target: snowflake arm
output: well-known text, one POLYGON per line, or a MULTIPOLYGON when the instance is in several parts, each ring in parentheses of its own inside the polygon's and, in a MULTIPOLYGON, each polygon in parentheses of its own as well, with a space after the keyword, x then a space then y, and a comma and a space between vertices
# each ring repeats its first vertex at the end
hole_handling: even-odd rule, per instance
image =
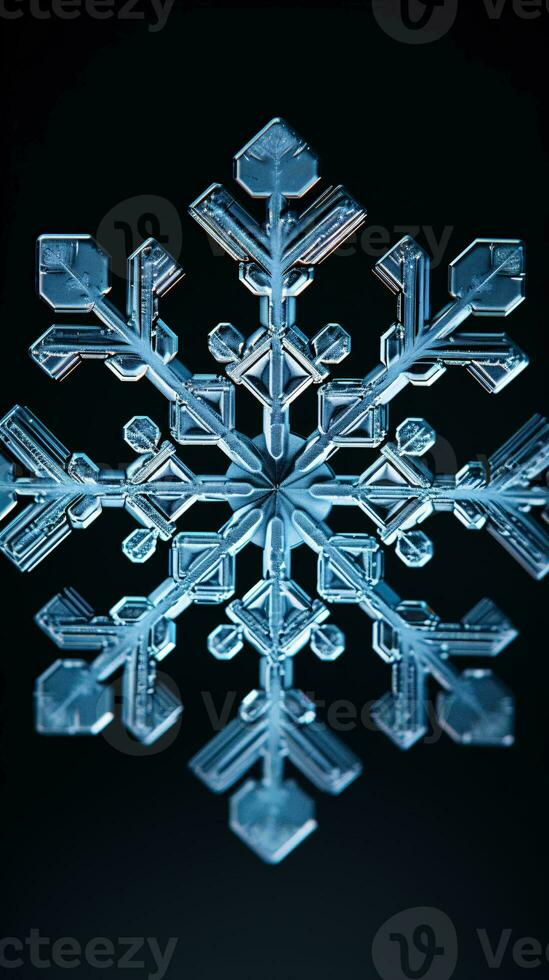
POLYGON ((171 403, 170 428, 177 442, 215 443, 235 462, 248 471, 259 472, 262 463, 247 438, 234 429, 234 396, 232 386, 222 379, 207 375, 192 376, 187 368, 175 358, 178 346, 176 336, 158 316, 158 300, 183 277, 182 270, 159 244, 150 238, 128 259, 128 314, 125 320, 106 297, 109 291, 107 255, 90 236, 44 235, 38 241, 38 286, 41 297, 58 312, 94 312, 100 321, 101 326, 52 326, 31 348, 31 357, 54 379, 63 379, 85 359, 103 359, 108 367, 121 381, 137 381, 146 375, 171 403))
POLYGON ((477 240, 450 264, 450 293, 454 299, 429 323, 429 258, 409 236, 397 244, 376 266, 376 274, 398 297, 397 321, 381 339, 381 364, 362 380, 333 382, 321 387, 319 394, 319 429, 309 439, 296 465, 300 471, 310 470, 329 458, 339 446, 379 446, 388 432, 388 403, 409 383, 429 386, 441 377, 447 366, 463 365, 488 392, 497 393, 527 366, 528 359, 505 334, 465 333, 457 330, 469 316, 507 316, 524 300, 524 245, 516 240, 477 240))
POLYGON ((350 339, 338 324, 329 324, 309 342, 295 324, 296 297, 313 281, 315 267, 346 240, 365 221, 365 211, 341 186, 325 193, 300 215, 289 209, 288 201, 304 196, 318 180, 317 158, 310 148, 283 120, 274 119, 235 156, 236 181, 253 197, 266 200, 266 221, 262 226, 220 185, 213 185, 191 205, 190 213, 239 264, 241 281, 260 299, 260 328, 247 342, 231 324, 219 324, 210 335, 210 350, 217 360, 226 363, 228 376, 237 384, 243 383, 263 405, 265 445, 274 459, 282 459, 289 432, 288 406, 309 384, 323 380, 327 373, 325 365, 340 362, 350 350, 350 339))
POLYGON ((268 863, 277 863, 316 827, 313 801, 292 781, 283 778, 286 758, 318 788, 331 794, 339 794, 361 773, 360 761, 316 718, 315 705, 304 693, 293 687, 293 657, 308 643, 320 659, 332 660, 344 650, 344 637, 336 627, 323 625, 330 612, 319 600, 312 601, 290 577, 290 550, 284 521, 275 515, 267 527, 264 554, 264 578, 245 597, 230 604, 226 612, 235 626, 219 626, 210 636, 209 649, 217 658, 226 659, 239 653, 244 637, 261 655, 260 687, 249 694, 241 704, 238 716, 191 760, 190 767, 211 790, 221 792, 233 786, 252 766, 261 760, 263 772, 262 781, 250 780, 230 799, 230 819, 233 830, 268 863))
POLYGON ((153 553, 158 539, 169 540, 176 531, 176 521, 196 501, 223 502, 230 498, 247 498, 254 490, 249 483, 229 480, 222 476, 196 476, 177 458, 175 447, 168 441, 161 442, 159 428, 148 417, 136 416, 124 427, 125 440, 138 454, 137 459, 122 470, 101 470, 86 454, 69 452, 29 409, 16 406, 0 421, 0 438, 10 453, 31 475, 16 476, 12 465, 0 457, 0 513, 5 518, 19 499, 34 498, 34 502, 21 509, 6 525, 0 534, 0 549, 21 571, 29 571, 50 554, 73 529, 86 529, 101 513, 104 507, 126 508, 144 528, 133 532, 123 543, 123 551, 132 561, 143 562, 153 553))
POLYGON ((124 724, 135 737, 146 744, 156 741, 178 718, 181 708, 167 688, 156 683, 156 664, 175 648, 175 619, 194 602, 217 603, 225 601, 233 593, 235 578, 234 557, 249 541, 261 520, 261 512, 256 510, 234 515, 218 534, 191 532, 178 535, 174 540, 171 551, 170 576, 148 597, 124 597, 111 610, 108 616, 96 616, 88 605, 73 591, 54 597, 37 616, 38 624, 60 649, 100 651, 91 664, 78 660, 58 660, 38 679, 36 689, 37 730, 47 734, 96 734, 112 720, 112 691, 102 685, 121 667, 124 671, 124 724))
POLYGON ((549 538, 540 523, 535 520, 534 512, 549 505, 549 491, 538 480, 545 475, 549 461, 549 424, 540 416, 534 416, 483 465, 479 460, 469 463, 455 475, 434 475, 419 457, 429 450, 435 441, 435 432, 423 419, 408 419, 397 428, 397 444, 386 443, 379 457, 361 476, 342 476, 333 481, 314 484, 310 492, 320 500, 328 500, 333 504, 358 505, 377 525, 381 540, 388 545, 396 542, 398 555, 409 567, 422 567, 433 555, 432 543, 423 532, 411 530, 427 520, 434 512, 451 511, 468 530, 485 529, 536 579, 541 579, 549 568, 549 538))
POLYGON ((513 704, 511 696, 489 671, 468 670, 460 674, 447 659, 451 656, 496 656, 517 636, 516 630, 490 600, 481 601, 459 624, 443 624, 425 602, 403 601, 383 580, 382 554, 378 543, 373 539, 351 534, 334 536, 325 523, 317 522, 304 512, 296 511, 292 521, 303 539, 318 555, 318 591, 329 602, 356 603, 374 622, 373 645, 377 653, 393 667, 393 692, 376 705, 373 714, 378 725, 401 748, 408 749, 427 733, 427 696, 425 686, 427 676, 431 675, 445 691, 438 705, 438 723, 454 740, 467 744, 511 745, 513 737, 513 704))

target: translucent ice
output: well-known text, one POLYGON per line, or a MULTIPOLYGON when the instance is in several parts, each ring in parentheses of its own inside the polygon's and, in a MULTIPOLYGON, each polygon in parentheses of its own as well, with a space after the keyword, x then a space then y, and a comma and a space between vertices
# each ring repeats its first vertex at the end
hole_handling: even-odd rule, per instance
POLYGON ((110 302, 108 256, 89 235, 41 235, 38 244, 39 295, 67 322, 53 325, 32 345, 31 356, 52 378, 61 379, 87 359, 101 359, 122 382, 148 378, 168 400, 171 441, 163 438, 158 423, 142 415, 130 419, 123 434, 133 456, 121 470, 103 470, 83 452, 70 452, 28 408, 14 407, 0 422, 0 438, 8 454, 0 459, 0 548, 22 572, 32 569, 73 531, 87 528, 106 507, 126 508, 138 524, 121 544, 130 561, 142 564, 165 542, 170 542, 169 575, 149 596, 123 596, 106 615, 98 615, 72 589, 55 596, 38 615, 37 622, 61 650, 60 658, 36 681, 37 730, 50 734, 97 734, 113 721, 114 703, 110 682, 116 671, 123 674, 122 716, 129 733, 145 744, 153 743, 178 722, 182 709, 178 697, 159 680, 157 666, 176 646, 176 620, 191 603, 227 604, 226 619, 212 631, 206 645, 215 658, 228 661, 250 647, 260 662, 258 687, 245 697, 235 718, 190 761, 193 771, 212 791, 225 791, 256 767, 257 771, 230 799, 230 826, 265 862, 279 862, 316 828, 315 804, 286 773, 288 762, 321 790, 338 795, 360 772, 360 762, 318 718, 315 704, 293 684, 293 658, 307 646, 320 661, 331 662, 343 654, 346 639, 338 625, 329 622, 330 607, 352 602, 373 622, 373 649, 392 669, 392 688, 373 708, 378 726, 403 750, 417 743, 427 731, 427 680, 432 677, 441 690, 436 710, 441 727, 458 743, 506 746, 513 741, 513 697, 489 669, 457 667, 460 656, 494 658, 517 634, 503 612, 485 598, 458 623, 446 623, 424 602, 402 600, 384 580, 383 547, 392 545, 408 568, 420 568, 433 558, 434 547, 422 526, 435 511, 451 511, 468 530, 487 529, 535 579, 548 568, 548 541, 537 515, 549 500, 543 477, 549 454, 548 424, 536 415, 483 465, 477 459, 455 474, 434 474, 426 461, 437 437, 423 418, 404 419, 389 442, 389 404, 407 384, 431 386, 452 366, 463 366, 487 391, 497 393, 527 366, 527 358, 505 334, 464 328, 468 318, 505 317, 524 299, 524 247, 520 241, 478 239, 450 264, 450 301, 433 317, 430 312, 429 257, 410 237, 395 244, 374 270, 397 299, 396 321, 381 335, 381 362, 362 378, 327 381, 331 368, 347 357, 352 341, 340 324, 326 323, 309 339, 297 325, 297 299, 314 281, 317 266, 363 224, 366 212, 343 187, 313 192, 319 178, 316 154, 284 121, 275 118, 234 157, 238 190, 265 205, 264 221, 257 220, 226 188, 214 183, 191 206, 191 214, 238 264, 240 280, 259 301, 259 327, 247 338, 231 323, 221 323, 210 332, 209 349, 225 374, 192 374, 177 357, 178 337, 159 315, 162 296, 182 280, 182 269, 155 240, 145 241, 128 260, 127 309, 122 313, 110 302), (234 513, 218 532, 178 531, 178 521, 196 501, 226 502, 234 513), (305 439, 290 426, 291 404, 313 384, 320 384, 318 429, 305 439), (251 440, 235 427, 235 390, 243 384, 263 408, 263 431, 251 440), (216 475, 195 475, 185 464, 176 445, 215 444, 227 458, 216 475), (262 578, 243 595, 234 599, 236 555, 249 544, 262 550, 262 578), (326 522, 335 505, 357 506, 372 521, 371 533, 334 534, 326 522), (292 549, 308 545, 318 561, 317 597, 309 596, 292 576, 292 549), (337 476, 329 464, 341 446, 373 450, 361 474, 337 476), (306 194, 314 198, 306 208, 295 207, 306 194))

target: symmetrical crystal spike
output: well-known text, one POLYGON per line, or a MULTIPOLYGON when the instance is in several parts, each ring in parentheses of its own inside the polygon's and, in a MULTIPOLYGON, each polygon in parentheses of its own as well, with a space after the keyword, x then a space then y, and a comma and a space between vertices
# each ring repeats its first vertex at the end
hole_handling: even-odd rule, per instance
POLYGON ((0 548, 21 571, 32 570, 74 529, 86 529, 106 507, 125 508, 139 524, 121 544, 131 562, 144 563, 161 542, 170 542, 169 576, 147 597, 123 596, 106 615, 98 615, 71 588, 56 596, 39 613, 36 621, 64 653, 36 682, 37 730, 50 734, 98 734, 114 719, 113 674, 122 672, 122 722, 135 739, 149 746, 180 721, 180 699, 158 677, 158 663, 176 647, 176 619, 193 603, 225 603, 227 618, 210 633, 206 646, 215 659, 230 660, 249 647, 259 656, 259 684, 241 703, 236 717, 191 760, 191 768, 211 790, 222 793, 250 774, 230 800, 230 826, 265 862, 278 863, 316 828, 315 804, 285 772, 288 761, 319 789, 337 795, 360 774, 360 762, 317 717, 316 705, 293 684, 294 657, 306 647, 321 661, 331 662, 343 654, 346 639, 338 625, 329 621, 330 605, 355 604, 373 621, 373 649, 392 669, 391 691, 376 703, 373 713, 378 726, 402 749, 409 749, 428 732, 428 678, 438 683, 437 723, 458 743, 505 746, 513 743, 513 697, 489 669, 456 667, 456 658, 496 657, 517 634, 505 615, 486 598, 458 623, 444 623, 426 602, 402 600, 384 580, 382 547, 393 545, 407 567, 420 568, 433 558, 434 546, 421 526, 435 512, 450 511, 469 529, 485 528, 537 579, 549 568, 548 539, 536 515, 549 501, 544 475, 549 454, 549 426, 536 415, 485 463, 471 462, 457 473, 433 473, 425 459, 436 443, 436 431, 423 419, 407 418, 396 429, 394 442, 386 442, 389 404, 406 384, 431 386, 451 365, 462 365, 487 391, 497 393, 527 366, 527 358, 506 335, 463 330, 468 317, 507 316, 524 298, 524 246, 520 241, 478 239, 450 264, 450 302, 431 318, 428 256, 410 237, 398 242, 375 267, 376 276, 397 296, 397 319, 381 337, 380 363, 361 380, 334 380, 320 386, 318 430, 307 438, 290 430, 290 406, 312 384, 322 383, 350 351, 350 337, 339 324, 327 323, 309 340, 297 325, 297 298, 313 281, 317 266, 364 222, 366 212, 342 186, 319 193, 307 208, 295 207, 318 182, 318 161, 312 149, 283 120, 273 119, 235 157, 235 178, 242 192, 265 203, 265 219, 261 223, 226 189, 215 183, 191 205, 191 214, 239 265, 240 280, 259 301, 259 328, 246 339, 234 325, 222 322, 209 333, 209 348, 226 375, 193 374, 177 359, 178 339, 159 316, 160 299, 183 278, 181 268, 155 240, 145 241, 128 260, 128 308, 123 316, 109 300, 108 256, 89 235, 42 235, 38 242, 38 291, 58 314, 93 317, 93 324, 53 325, 31 348, 31 356, 52 378, 61 379, 87 358, 100 358, 123 381, 151 380, 168 400, 171 435, 177 444, 216 444, 230 460, 226 473, 195 476, 152 419, 136 415, 123 429, 134 458, 120 470, 101 469, 83 452, 70 453, 30 410, 16 406, 0 422, 0 520, 0 548), (177 530, 177 523, 196 501, 226 502, 234 513, 218 533, 177 530), (253 441, 235 428, 235 386, 243 384, 263 407, 263 431, 253 441), (236 554, 250 543, 262 550, 262 577, 244 596, 234 599, 236 554), (373 523, 377 533, 333 534, 326 523, 333 505, 357 505, 373 523), (317 597, 311 597, 291 576, 291 550, 304 544, 318 557, 317 597), (342 445, 378 450, 360 476, 336 476, 328 462, 342 445))
POLYGON ((434 512, 452 512, 468 530, 487 529, 534 578, 541 579, 549 568, 549 537, 535 514, 549 505, 549 489, 542 481, 549 464, 549 424, 540 416, 534 416, 484 464, 479 461, 470 462, 456 474, 434 475, 424 462, 417 458, 429 450, 436 439, 433 429, 420 419, 409 419, 397 428, 397 445, 389 442, 382 447, 380 455, 361 476, 341 476, 330 482, 323 481, 311 486, 311 492, 318 500, 336 504, 359 506, 377 526, 380 539, 388 545, 396 542, 398 556, 410 567, 420 567, 433 557, 433 545, 423 531, 411 530, 424 523, 434 512))

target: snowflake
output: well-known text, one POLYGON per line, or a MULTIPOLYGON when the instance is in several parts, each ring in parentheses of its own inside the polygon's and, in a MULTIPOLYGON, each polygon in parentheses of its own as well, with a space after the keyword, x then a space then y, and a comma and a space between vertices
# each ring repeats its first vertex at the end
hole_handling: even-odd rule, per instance
POLYGON ((515 240, 477 240, 450 265, 450 302, 435 318, 429 315, 429 257, 411 238, 402 239, 376 266, 375 273, 398 298, 396 321, 381 338, 381 362, 362 380, 334 380, 319 387, 319 429, 305 440, 290 430, 290 405, 309 385, 322 383, 350 351, 350 338, 340 325, 330 323, 309 340, 296 325, 296 299, 313 281, 315 267, 361 226, 366 212, 341 186, 325 192, 300 214, 288 206, 318 183, 317 159, 307 144, 284 122, 275 118, 235 156, 236 181, 246 193, 265 202, 267 216, 261 225, 221 185, 213 185, 190 207, 191 214, 239 264, 240 279, 260 301, 260 328, 247 340, 231 324, 220 323, 209 336, 209 351, 225 366, 226 376, 194 375, 177 359, 177 337, 159 316, 158 301, 182 278, 182 270, 155 240, 145 241, 129 259, 127 316, 109 302, 108 257, 90 236, 44 235, 38 241, 38 286, 41 297, 58 313, 95 315, 98 325, 52 326, 31 348, 32 357, 52 378, 61 379, 87 358, 100 358, 121 381, 149 378, 170 402, 170 431, 176 444, 216 444, 231 460, 225 475, 194 476, 149 417, 135 416, 124 428, 125 441, 138 456, 123 471, 101 470, 83 453, 70 453, 28 408, 14 407, 0 423, 0 437, 19 467, 0 456, 0 517, 7 516, 20 498, 32 498, 9 519, 0 537, 0 548, 20 570, 31 570, 74 529, 88 528, 106 506, 125 507, 140 524, 121 545, 131 562, 146 562, 160 540, 171 541, 169 575, 148 597, 123 597, 106 616, 97 615, 73 589, 52 598, 36 619, 61 650, 95 651, 95 660, 59 658, 36 682, 37 731, 61 734, 97 734, 113 720, 112 674, 123 671, 123 720, 131 735, 149 745, 175 724, 183 707, 157 676, 157 663, 175 648, 175 620, 191 603, 222 603, 234 595, 236 554, 252 541, 263 550, 263 578, 245 595, 228 603, 227 620, 211 633, 207 647, 217 659, 230 660, 247 643, 260 654, 260 685, 243 700, 237 716, 189 764, 211 790, 226 791, 259 762, 263 776, 245 782, 230 800, 230 827, 266 862, 279 862, 316 827, 314 803, 284 772, 287 759, 319 789, 337 795, 360 774, 360 762, 316 717, 315 703, 293 686, 293 657, 308 644, 320 660, 333 661, 344 651, 344 635, 329 619, 329 604, 356 603, 373 623, 373 648, 392 668, 392 691, 374 705, 376 724, 403 750, 412 746, 427 733, 427 680, 431 675, 442 688, 437 707, 439 724, 457 743, 507 746, 513 741, 513 699, 491 670, 456 668, 454 656, 495 656, 517 635, 515 629, 490 600, 483 600, 458 623, 443 623, 426 602, 403 601, 384 580, 382 546, 395 544, 398 556, 412 569, 431 559, 434 546, 420 526, 437 510, 452 511, 467 529, 485 528, 538 580, 548 568, 547 539, 534 514, 549 498, 541 478, 549 455, 548 423, 536 415, 484 464, 472 461, 456 474, 434 475, 421 458, 434 444, 435 432, 423 419, 409 418, 396 428, 396 441, 387 443, 389 403, 407 383, 430 386, 452 365, 462 365, 488 392, 498 392, 527 366, 527 358, 506 335, 463 331, 469 316, 506 316, 524 299, 524 246, 515 240), (226 501, 234 514, 218 533, 176 532, 178 518, 196 501, 226 501), (252 440, 235 429, 234 386, 243 384, 263 406, 263 433, 252 440), (318 598, 311 598, 291 577, 291 549, 304 543, 318 555, 318 598), (333 505, 357 505, 375 525, 374 534, 334 534, 325 522, 333 505), (328 462, 340 447, 382 448, 362 475, 336 477, 328 462))

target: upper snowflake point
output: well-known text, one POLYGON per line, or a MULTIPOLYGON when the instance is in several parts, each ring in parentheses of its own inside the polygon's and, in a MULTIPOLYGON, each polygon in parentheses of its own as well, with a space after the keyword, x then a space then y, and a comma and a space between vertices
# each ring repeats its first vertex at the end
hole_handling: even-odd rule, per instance
POLYGON ((38 252, 38 290, 40 295, 50 306, 59 311, 91 311, 97 300, 109 292, 109 256, 90 235, 45 234, 39 237, 37 242, 38 252))
POLYGON ((525 249, 523 241, 501 239, 497 240, 477 239, 450 264, 450 291, 455 297, 466 298, 474 315, 508 316, 525 298, 525 249))
POLYGON ((297 198, 305 194, 318 180, 318 159, 307 143, 282 119, 274 117, 235 157, 235 177, 238 182, 252 197, 263 198, 277 193, 287 198, 297 198))

